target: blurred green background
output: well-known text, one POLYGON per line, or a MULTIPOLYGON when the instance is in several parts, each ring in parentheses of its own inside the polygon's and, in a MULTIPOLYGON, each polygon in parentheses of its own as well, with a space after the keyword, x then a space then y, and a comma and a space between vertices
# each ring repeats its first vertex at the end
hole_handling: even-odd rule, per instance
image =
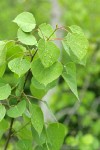
MULTIPOLYGON (((67 26, 75 24, 80 26, 84 31, 89 41, 89 49, 87 62, 86 67, 77 66, 77 77, 78 89, 81 101, 81 103, 78 102, 65 83, 62 79, 59 81, 59 85, 52 93, 48 98, 48 102, 57 119, 66 125, 67 133, 62 150, 70 150, 74 149, 79 150, 100 150, 100 0, 0 0, 0 40, 11 39, 15 39, 16 35, 17 27, 12 21, 18 14, 24 11, 28 11, 34 14, 38 25, 44 22, 51 23, 54 27, 57 23, 58 25, 67 26)), ((66 62, 65 55, 66 55, 60 44, 58 43, 62 50, 62 61, 66 62)), ((63 35, 66 33, 58 33, 58 37, 63 35)), ((11 80, 12 77, 8 77, 9 80, 11 80)))

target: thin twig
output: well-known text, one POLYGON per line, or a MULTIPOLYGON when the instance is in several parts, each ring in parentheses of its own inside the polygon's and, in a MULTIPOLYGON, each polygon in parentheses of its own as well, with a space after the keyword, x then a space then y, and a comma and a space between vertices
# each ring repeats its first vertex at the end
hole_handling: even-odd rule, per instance
POLYGON ((51 38, 54 33, 58 30, 57 26, 56 28, 47 39, 47 41, 51 38))
POLYGON ((29 122, 28 122, 24 125, 18 130, 13 132, 11 135, 12 137, 15 133, 16 134, 19 132, 31 122, 30 120, 29 122))

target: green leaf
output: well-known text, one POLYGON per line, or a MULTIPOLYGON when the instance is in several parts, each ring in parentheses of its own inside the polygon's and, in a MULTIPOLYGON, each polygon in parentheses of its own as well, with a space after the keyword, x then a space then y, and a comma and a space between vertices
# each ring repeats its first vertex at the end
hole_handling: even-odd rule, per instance
POLYGON ((11 88, 9 84, 2 84, 0 83, 1 84, 0 87, 0 100, 4 100, 8 98, 11 93, 11 88))
POLYGON ((9 117, 16 118, 20 116, 22 116, 22 115, 24 112, 26 108, 26 101, 24 100, 20 102, 15 106, 11 107, 7 112, 7 114, 9 117))
POLYGON ((34 141, 39 145, 41 145, 45 143, 47 139, 46 130, 47 129, 43 128, 42 132, 39 136, 38 134, 34 128, 33 125, 31 128, 34 141))
POLYGON ((80 28, 75 26, 71 26, 70 28, 72 32, 67 34, 67 35, 64 39, 62 43, 64 47, 64 48, 66 51, 70 56, 70 58, 72 54, 76 56, 79 61, 80 61, 86 56, 88 47, 89 43, 88 45, 88 40, 86 38, 84 34, 80 28))
POLYGON ((50 149, 49 148, 47 145, 48 144, 43 144, 45 145, 35 147, 35 149, 33 150, 52 150, 50 149))
MULTIPOLYGON (((20 129, 22 126, 18 129, 21 131, 17 133, 17 137, 20 139, 32 140, 32 134, 30 129, 30 125, 27 125, 27 126, 23 128, 20 130, 20 129)), ((17 128, 16 132, 18 130, 17 128)), ((23 126, 25 125, 24 123, 23 126)), ((22 123, 22 122, 21 121, 21 123, 22 123)))
POLYGON ((42 146, 38 146, 34 149, 37 150, 44 150, 42 146))
POLYGON ((64 70, 62 74, 63 77, 66 82, 70 88, 73 93, 74 93, 77 98, 78 99, 79 99, 78 94, 77 87, 76 74, 76 68, 75 64, 71 62, 71 63, 66 64, 66 66, 64 66, 64 70))
POLYGON ((18 45, 14 43, 16 42, 11 42, 13 41, 9 42, 6 44, 7 53, 6 54, 7 61, 9 61, 15 58, 19 57, 23 57, 24 55, 25 49, 26 51, 25 47, 21 46, 23 45, 18 45))
POLYGON ((1 66, 0 67, 0 77, 2 77, 3 76, 6 69, 6 63, 1 66))
POLYGON ((36 45, 37 43, 36 38, 30 33, 26 33, 24 32, 20 29, 18 29, 17 36, 18 36, 18 40, 22 43, 26 45, 36 45))
POLYGON ((20 58, 16 58, 12 60, 8 63, 8 65, 9 69, 13 72, 17 74, 18 74, 19 77, 27 72, 30 68, 30 62, 28 60, 20 58))
POLYGON ((18 85, 15 92, 16 96, 19 97, 23 94, 22 93, 25 81, 25 76, 23 76, 19 78, 18 85))
POLYGON ((45 97, 46 91, 45 89, 40 89, 36 88, 32 83, 30 86, 31 95, 32 94, 34 98, 41 100, 43 97, 44 95, 45 97))
POLYGON ((38 31, 39 36, 44 39, 48 39, 50 37, 50 39, 52 39, 56 38, 55 32, 51 37, 49 36, 54 32, 54 30, 51 25, 44 23, 40 25, 38 31))
POLYGON ((1 121, 4 117, 6 113, 6 110, 4 106, 0 104, 0 123, 1 121))
POLYGON ((32 141, 24 139, 23 140, 19 140, 17 143, 17 150, 32 150, 32 141))
POLYGON ((40 58, 42 63, 44 66, 45 67, 49 67, 58 60, 60 53, 60 51, 58 47, 52 42, 43 40, 44 39, 40 39, 39 43, 38 44, 38 50, 39 58, 40 58))
POLYGON ((79 26, 75 25, 71 25, 73 26, 69 26, 70 29, 72 33, 75 33, 84 35, 84 34, 82 30, 79 26))
POLYGON ((9 124, 7 120, 3 119, 0 123, 0 140, 1 142, 1 138, 5 132, 9 129, 9 124))
POLYGON ((6 55, 5 42, 4 41, 0 41, 0 67, 5 63, 6 59, 6 55))
POLYGON ((44 120, 43 113, 40 107, 36 105, 32 104, 30 104, 30 109, 31 117, 31 121, 34 128, 38 133, 40 135, 43 129, 44 124, 44 120))
POLYGON ((53 65, 47 68, 44 67, 39 59, 38 58, 35 62, 34 60, 31 66, 33 76, 41 83, 45 85, 45 86, 49 83, 50 83, 56 79, 61 75, 63 67, 62 69, 62 66, 60 62, 57 62, 53 64, 53 65))
POLYGON ((35 18, 34 17, 31 13, 27 12, 24 12, 20 14, 12 21, 16 23, 17 23, 18 26, 25 32, 30 32, 35 28, 36 24, 35 18))
POLYGON ((43 88, 46 92, 50 89, 57 85, 57 80, 54 80, 54 81, 50 83, 45 87, 44 84, 42 84, 35 79, 33 75, 31 82, 32 86, 36 88, 36 89, 40 89, 43 90, 43 88))
POLYGON ((33 77, 32 78, 30 86, 30 90, 34 98, 41 100, 43 97, 44 95, 45 97, 45 95, 48 91, 50 89, 57 85, 57 80, 54 80, 54 81, 50 83, 46 86, 43 84, 42 84, 39 82, 33 77))
POLYGON ((50 123, 47 129, 47 134, 50 141, 51 147, 50 145, 50 150, 60 150, 63 143, 64 138, 66 133, 65 126, 59 123, 52 123, 51 125, 50 123))
POLYGON ((33 76, 31 80, 31 83, 35 88, 40 89, 45 89, 45 88, 44 84, 42 84, 35 79, 34 76, 33 76))

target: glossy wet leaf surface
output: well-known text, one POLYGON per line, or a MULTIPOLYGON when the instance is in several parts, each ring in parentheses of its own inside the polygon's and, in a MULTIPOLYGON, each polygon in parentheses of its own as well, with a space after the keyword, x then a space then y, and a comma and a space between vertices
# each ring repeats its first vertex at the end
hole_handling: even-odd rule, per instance
POLYGON ((64 39, 62 43, 63 43, 64 48, 69 55, 73 55, 71 54, 72 52, 74 56, 75 55, 80 61, 86 56, 88 47, 89 46, 88 41, 81 29, 80 27, 76 26, 73 26, 69 27, 71 31, 71 32, 67 34, 67 35, 64 39))
POLYGON ((49 24, 44 23, 40 25, 38 31, 39 36, 44 39, 48 39, 50 37, 50 39, 52 39, 56 38, 55 32, 51 37, 49 36, 52 34, 54 30, 50 24, 49 24))
POLYGON ((18 74, 19 77, 27 72, 30 68, 30 62, 28 60, 20 58, 16 58, 12 60, 8 63, 8 65, 9 69, 13 72, 17 74, 18 74))
POLYGON ((42 63, 44 66, 45 67, 49 67, 57 61, 60 55, 60 50, 53 42, 42 40, 44 39, 41 39, 38 44, 38 53, 42 63))
POLYGON ((47 68, 44 67, 39 59, 35 61, 34 61, 31 66, 32 71, 33 75, 38 81, 46 86, 49 82, 50 83, 56 79, 61 75, 63 67, 62 69, 62 66, 60 62, 57 62, 53 64, 53 65, 47 68))

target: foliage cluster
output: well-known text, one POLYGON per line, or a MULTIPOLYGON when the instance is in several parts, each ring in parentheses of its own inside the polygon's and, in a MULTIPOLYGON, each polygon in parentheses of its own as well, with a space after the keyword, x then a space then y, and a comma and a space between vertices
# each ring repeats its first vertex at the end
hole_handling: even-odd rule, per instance
POLYGON ((78 100, 80 101, 77 90, 76 73, 76 64, 85 65, 87 56, 88 42, 82 30, 79 26, 73 25, 66 28, 56 25, 55 29, 52 28, 51 25, 44 23, 37 26, 34 16, 28 12, 23 12, 16 17, 13 22, 17 24, 19 28, 17 34, 17 40, 0 41, 0 99, 0 127, 0 137, 4 140, 5 150, 10 146, 10 140, 12 136, 17 138, 12 142, 16 145, 15 149, 26 150, 30 149, 39 150, 59 150, 63 143, 64 138, 66 134, 66 128, 63 124, 59 123, 55 120, 55 122, 46 122, 41 108, 38 104, 39 99, 45 105, 49 108, 48 104, 46 102, 41 100, 42 98, 49 90, 57 85, 59 81, 59 77, 62 77, 65 81, 78 100), (60 50, 53 41, 60 39, 67 55, 66 59, 69 58, 67 63, 63 63, 60 59, 60 50), (66 30, 66 36, 62 39, 56 37, 56 30, 66 30), (5 80, 6 76, 5 72, 9 72, 9 76, 11 76, 14 78, 14 82, 12 84, 5 80), (27 94, 26 90, 26 86, 27 82, 29 91, 27 94), (5 143, 5 137, 8 138, 5 143), (10 123, 10 128, 9 125, 9 120, 11 120, 10 123), (8 133, 5 132, 9 129, 8 133))

